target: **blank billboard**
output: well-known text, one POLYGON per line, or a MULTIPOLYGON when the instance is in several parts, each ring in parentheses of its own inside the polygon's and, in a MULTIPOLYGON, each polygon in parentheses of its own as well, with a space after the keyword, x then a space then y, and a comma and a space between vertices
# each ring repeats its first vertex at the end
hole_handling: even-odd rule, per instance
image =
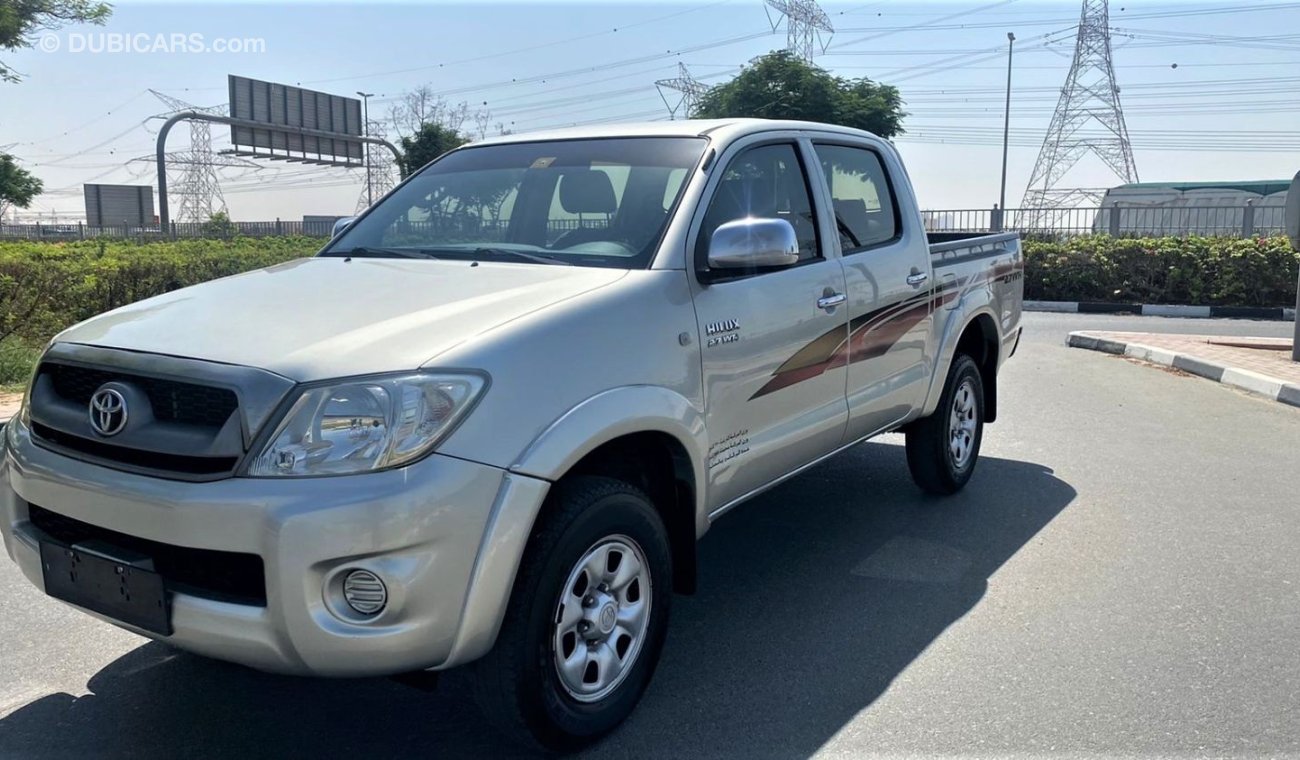
POLYGON ((143 227, 155 224, 153 189, 151 185, 126 185, 84 184, 84 191, 87 225, 93 227, 105 227, 120 226, 143 227))
POLYGON ((232 126, 231 141, 240 154, 316 163, 364 164, 363 142, 349 138, 363 135, 361 100, 280 84, 231 75, 228 78, 230 114, 233 118, 266 124, 266 128, 232 126), (307 136, 295 131, 305 129, 332 133, 335 137, 307 136))

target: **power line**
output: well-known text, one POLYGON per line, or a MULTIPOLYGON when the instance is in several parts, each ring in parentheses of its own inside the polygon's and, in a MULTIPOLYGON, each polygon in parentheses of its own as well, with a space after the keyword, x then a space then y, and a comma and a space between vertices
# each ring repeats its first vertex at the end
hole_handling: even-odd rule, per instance
POLYGON ((303 84, 322 84, 391 75, 435 70, 450 66, 476 62, 563 45, 618 33, 620 29, 624 30, 675 18, 690 13, 724 4, 729 0, 721 0, 700 6, 633 23, 627 24, 607 30, 505 51, 424 66, 385 71, 346 77, 305 81, 303 84))
POLYGON ((953 19, 986 11, 998 7, 1013 3, 1018 0, 999 0, 993 3, 972 9, 951 14, 929 22, 924 22, 904 27, 899 27, 851 40, 844 41, 828 46, 827 50, 841 48, 851 45, 875 40, 893 34, 925 29, 953 19))
MULTIPOLYGON (((129 104, 148 94, 148 90, 141 90, 126 100, 114 106, 107 111, 87 121, 65 130, 55 135, 32 141, 16 143, 8 147, 19 146, 32 146, 39 145, 64 138, 100 122, 105 119, 112 116, 129 104)), ((131 128, 134 129, 136 125, 131 128)))

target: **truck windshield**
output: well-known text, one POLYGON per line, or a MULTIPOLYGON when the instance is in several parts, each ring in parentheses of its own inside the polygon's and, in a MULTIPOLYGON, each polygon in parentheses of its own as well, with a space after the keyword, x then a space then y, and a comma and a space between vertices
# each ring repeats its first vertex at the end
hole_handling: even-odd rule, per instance
POLYGON ((320 256, 393 256, 409 258, 497 260, 539 265, 563 264, 631 269, 648 267, 685 182, 708 145, 703 138, 613 138, 488 145, 457 150, 432 163, 330 243, 320 256))

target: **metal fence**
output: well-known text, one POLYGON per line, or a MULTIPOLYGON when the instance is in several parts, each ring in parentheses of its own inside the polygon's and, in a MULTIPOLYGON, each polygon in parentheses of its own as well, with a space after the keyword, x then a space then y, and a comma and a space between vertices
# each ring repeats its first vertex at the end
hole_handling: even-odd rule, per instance
MULTIPOLYGON (((277 220, 272 222, 170 223, 165 233, 159 226, 91 226, 81 223, 0 224, 0 239, 14 239, 60 241, 101 238, 141 240, 194 239, 245 237, 301 236, 328 238, 332 233, 333 222, 298 222, 277 220)), ((471 218, 456 220, 454 224, 425 222, 404 224, 400 231, 415 233, 435 228, 441 232, 501 234, 508 222, 501 220, 479 220, 471 218)), ((608 220, 601 218, 587 219, 553 219, 548 221, 548 231, 554 236, 580 227, 597 228, 607 226, 608 220)))
POLYGON ((938 232, 987 232, 1014 231, 1033 236, 1064 237, 1093 234, 1134 237, 1176 236, 1249 237, 1285 234, 1284 206, 1233 205, 1229 206, 1192 206, 1174 207, 1152 206, 1112 206, 1089 208, 997 209, 968 209, 923 211, 926 230, 938 232))
MULTIPOLYGON (((1057 238, 1091 234, 1138 237, 1198 235, 1224 237, 1250 237, 1285 234, 1284 206, 1235 205, 1231 206, 1146 207, 1112 206, 1095 208, 981 209, 927 210, 922 213, 927 230, 935 232, 986 232, 1017 231, 1028 236, 1057 238)), ((113 226, 93 227, 80 223, 60 223, 0 225, 0 239, 69 240, 100 238, 151 240, 198 238, 292 236, 329 237, 332 222, 304 222, 275 220, 267 222, 195 223, 171 223, 165 231, 157 226, 113 226)), ((553 234, 582 226, 591 227, 604 226, 606 220, 551 219, 547 226, 553 234)), ((464 232, 500 232, 507 221, 473 220, 477 230, 460 229, 464 232)))
POLYGON ((265 237, 302 235, 312 237, 329 237, 332 226, 332 222, 301 222, 276 220, 268 222, 195 223, 170 223, 166 231, 156 225, 152 226, 118 225, 114 226, 92 226, 81 223, 0 224, 0 239, 56 240, 74 240, 99 238, 157 240, 235 237, 265 237))

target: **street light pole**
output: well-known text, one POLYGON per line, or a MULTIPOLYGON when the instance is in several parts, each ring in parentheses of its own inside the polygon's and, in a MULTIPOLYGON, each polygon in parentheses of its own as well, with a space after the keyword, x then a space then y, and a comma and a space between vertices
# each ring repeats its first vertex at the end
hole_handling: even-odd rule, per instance
MULTIPOLYGON (((370 147, 368 143, 365 146, 365 163, 367 194, 367 206, 373 205, 373 187, 370 157, 370 147)), ((368 98, 375 94, 358 91, 355 93, 363 99, 363 109, 364 133, 365 137, 369 138, 368 127, 369 129, 368 110, 368 98)))
MULTIPOLYGON (((1289 188, 1284 215, 1284 225, 1294 248, 1300 252, 1300 172, 1297 172, 1289 188)), ((1297 282, 1297 298, 1294 335, 1292 351, 1292 360, 1300 363, 1300 278, 1297 282)))
POLYGON ((1006 99, 1004 121, 1004 138, 999 208, 999 212, 1005 219, 1007 175, 1009 144, 1009 125, 1012 79, 1012 65, 1015 37, 1014 33, 1008 32, 1007 37, 1009 42, 1008 55, 1006 99))

